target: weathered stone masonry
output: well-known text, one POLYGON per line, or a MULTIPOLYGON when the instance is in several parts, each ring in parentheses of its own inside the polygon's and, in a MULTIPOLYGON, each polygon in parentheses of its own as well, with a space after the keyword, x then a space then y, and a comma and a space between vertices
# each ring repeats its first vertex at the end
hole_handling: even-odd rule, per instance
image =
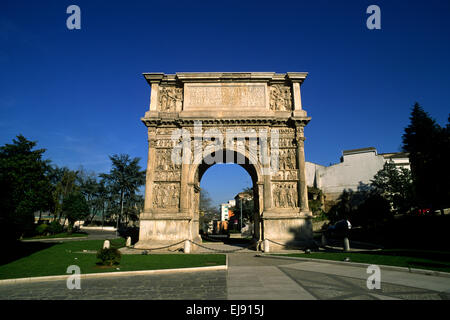
POLYGON ((304 147, 304 127, 311 119, 302 107, 300 88, 308 73, 293 73, 279 74, 268 72, 247 73, 179 73, 172 75, 160 73, 145 73, 144 77, 151 87, 150 108, 142 119, 148 130, 148 155, 144 211, 140 215, 140 236, 136 248, 154 248, 175 243, 187 239, 197 242, 201 242, 198 232, 200 180, 203 174, 211 165, 211 157, 222 151, 225 156, 244 159, 246 163, 238 163, 252 176, 255 204, 255 229, 254 240, 258 242, 265 239, 292 245, 304 245, 312 241, 311 214, 308 207, 304 147), (201 148, 204 152, 192 152, 183 155, 190 158, 188 162, 174 163, 171 154, 177 142, 172 140, 172 133, 179 128, 187 131, 192 139, 190 146, 201 148), (219 139, 201 139, 217 132, 224 136, 232 129, 247 132, 255 132, 256 136, 237 138, 228 143, 219 139), (263 140, 258 136, 258 132, 265 132, 269 140, 278 137, 278 152, 270 143, 267 149, 261 148, 255 150, 254 145, 262 146, 263 140), (279 171, 267 175, 269 166, 274 163, 261 161, 263 156, 270 158, 276 152, 279 171), (201 121, 201 131, 198 130, 198 121, 201 121))

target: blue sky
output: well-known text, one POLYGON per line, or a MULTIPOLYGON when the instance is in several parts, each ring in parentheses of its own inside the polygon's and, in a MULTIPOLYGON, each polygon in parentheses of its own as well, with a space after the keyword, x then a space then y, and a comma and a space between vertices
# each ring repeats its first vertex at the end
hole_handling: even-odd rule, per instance
MULTIPOLYGON (((338 162, 342 150, 372 146, 380 152, 399 152, 404 127, 408 125, 411 106, 416 100, 442 125, 446 123, 450 98, 450 1, 362 1, 185 1, 45 1, 1 0, 0 5, 0 144, 9 143, 19 132, 47 149, 46 156, 59 165, 74 168, 83 165, 86 169, 101 172, 108 171, 110 166, 108 155, 123 153, 142 158, 141 165, 145 168, 147 143, 146 130, 140 119, 148 108, 150 89, 142 76, 143 72, 247 71, 310 72, 302 88, 303 105, 312 119, 305 132, 307 138, 305 148, 307 160, 325 165, 338 162), (67 30, 66 25, 66 7, 76 3, 81 9, 81 30, 67 30), (376 3, 381 9, 381 30, 367 30, 366 25, 366 7, 376 3)), ((250 183, 250 179, 240 167, 228 165, 225 170, 211 167, 202 180, 202 187, 207 188, 216 203, 224 202, 250 183)))

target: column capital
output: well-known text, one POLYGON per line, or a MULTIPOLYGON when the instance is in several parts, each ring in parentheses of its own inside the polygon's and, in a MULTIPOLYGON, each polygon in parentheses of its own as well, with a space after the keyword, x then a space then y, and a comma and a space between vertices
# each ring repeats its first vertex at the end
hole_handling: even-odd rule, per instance
POLYGON ((156 148, 157 144, 157 139, 155 138, 149 138, 148 140, 149 148, 156 148))
POLYGON ((302 144, 306 139, 304 135, 304 126, 302 125, 298 125, 299 126, 296 126, 295 136, 295 140, 299 145, 300 141, 302 144))
POLYGON ((199 192, 201 191, 201 187, 200 187, 199 183, 193 182, 192 184, 191 182, 187 184, 191 187, 193 187, 193 188, 195 192, 199 192))
POLYGON ((156 147, 156 140, 157 142, 156 133, 156 127, 152 126, 150 127, 148 127, 148 139, 149 147, 156 147))

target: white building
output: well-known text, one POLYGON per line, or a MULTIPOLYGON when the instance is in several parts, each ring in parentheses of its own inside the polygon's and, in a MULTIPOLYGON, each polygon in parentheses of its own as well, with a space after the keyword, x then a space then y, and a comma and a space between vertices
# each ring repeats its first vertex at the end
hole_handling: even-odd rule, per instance
POLYGON ((350 191, 358 191, 358 188, 369 184, 377 172, 383 168, 385 162, 390 161, 394 163, 398 166, 410 169, 409 157, 407 153, 393 153, 377 154, 377 150, 372 147, 367 148, 348 150, 343 151, 340 163, 329 166, 328 167, 310 162, 306 162, 307 185, 316 187, 321 189, 327 201, 334 201, 341 195, 344 190, 350 191))
POLYGON ((229 200, 228 203, 222 204, 220 205, 221 221, 227 221, 229 218, 229 209, 230 207, 234 207, 236 202, 234 201, 236 200, 229 200))

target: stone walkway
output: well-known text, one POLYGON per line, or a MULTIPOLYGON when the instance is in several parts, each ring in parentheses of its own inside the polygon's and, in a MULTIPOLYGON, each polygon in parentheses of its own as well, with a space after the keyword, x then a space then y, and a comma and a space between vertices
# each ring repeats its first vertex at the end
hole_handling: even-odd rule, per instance
POLYGON ((255 257, 255 253, 236 253, 228 255, 229 271, 187 272, 170 274, 129 276, 86 279, 81 280, 81 290, 68 290, 64 280, 30 283, 0 285, 0 299, 164 299, 173 300, 177 299, 196 300, 214 299, 251 300, 297 300, 304 299, 317 300, 335 299, 340 300, 356 299, 360 300, 393 299, 431 299, 435 300, 450 299, 450 278, 383 270, 381 274, 381 290, 369 290, 366 286, 367 275, 365 267, 350 266, 318 262, 278 259, 269 257, 255 257))
POLYGON ((450 299, 450 278, 416 274, 406 272, 381 270, 381 290, 368 290, 366 283, 368 276, 365 267, 339 265, 323 262, 318 262, 287 260, 265 257, 253 257, 249 255, 229 255, 228 288, 228 298, 241 300, 252 299, 279 299, 283 300, 302 299, 324 300, 328 299, 345 300, 355 299, 360 300, 379 300, 406 299, 410 300, 421 299, 446 300, 450 299), (241 283, 248 283, 252 284, 244 287, 241 283))

